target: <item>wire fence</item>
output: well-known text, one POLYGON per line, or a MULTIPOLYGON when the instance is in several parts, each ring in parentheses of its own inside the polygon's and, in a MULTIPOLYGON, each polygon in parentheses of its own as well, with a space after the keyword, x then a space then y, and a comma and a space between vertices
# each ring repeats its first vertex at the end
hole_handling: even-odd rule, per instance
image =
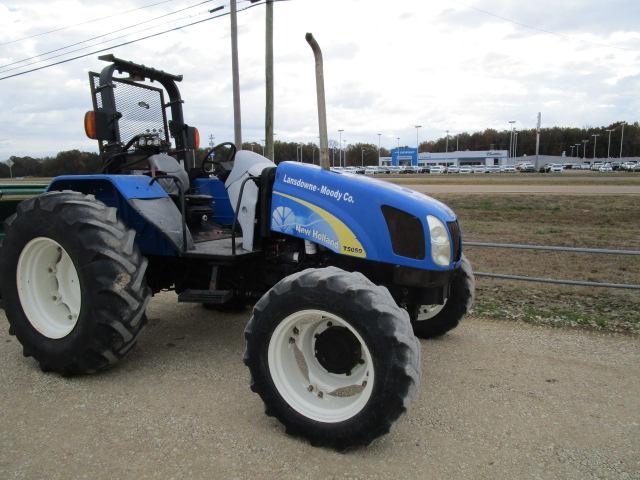
MULTIPOLYGON (((540 245, 516 244, 464 241, 466 247, 516 249, 550 251, 593 254, 640 256, 640 251, 636 250, 628 250, 597 248, 575 247, 540 245)), ((500 280, 510 280, 541 283, 561 285, 584 286, 591 287, 610 288, 634 290, 640 290, 640 285, 634 284, 627 284, 571 279, 558 279, 526 276, 486 272, 474 272, 474 276, 492 278, 500 280)))

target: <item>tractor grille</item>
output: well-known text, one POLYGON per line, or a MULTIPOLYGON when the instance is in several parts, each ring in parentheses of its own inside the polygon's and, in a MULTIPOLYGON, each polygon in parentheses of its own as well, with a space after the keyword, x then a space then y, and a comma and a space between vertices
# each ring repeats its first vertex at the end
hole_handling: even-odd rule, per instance
POLYGON ((424 259, 425 255, 425 241, 423 225, 417 217, 403 211, 387 205, 383 205, 381 209, 389 230, 393 250, 396 255, 416 259, 424 259))
POLYGON ((447 226, 449 230, 451 236, 453 255, 453 261, 458 261, 461 256, 461 234, 459 225, 457 221, 447 222, 447 226))
MULTIPOLYGON (((169 133, 167 127, 167 120, 164 105, 163 89, 148 86, 125 79, 113 79, 116 110, 121 114, 118 123, 120 142, 125 143, 138 134, 153 133, 158 133, 161 139, 169 143, 169 133)), ((92 96, 93 94, 94 109, 102 108, 102 100, 99 90, 99 74, 90 73, 92 96)))

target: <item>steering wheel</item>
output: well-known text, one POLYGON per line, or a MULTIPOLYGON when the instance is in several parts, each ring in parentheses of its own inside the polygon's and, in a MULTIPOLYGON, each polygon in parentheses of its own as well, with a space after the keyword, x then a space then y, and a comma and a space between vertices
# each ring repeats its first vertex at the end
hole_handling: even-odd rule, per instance
POLYGON ((230 163, 233 162, 237 149, 233 143, 229 142, 224 142, 212 147, 205 156, 202 162, 201 167, 202 172, 206 175, 210 175, 212 173, 222 179, 227 177, 231 169, 230 163))

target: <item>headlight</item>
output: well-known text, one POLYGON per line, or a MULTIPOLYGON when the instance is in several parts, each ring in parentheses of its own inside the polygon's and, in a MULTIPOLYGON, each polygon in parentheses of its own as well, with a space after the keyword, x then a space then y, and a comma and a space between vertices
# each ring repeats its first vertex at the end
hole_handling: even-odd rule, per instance
POLYGON ((427 222, 429 227, 431 243, 431 257, 435 264, 442 266, 449 266, 451 259, 451 247, 448 233, 444 223, 437 218, 431 215, 427 215, 427 222))

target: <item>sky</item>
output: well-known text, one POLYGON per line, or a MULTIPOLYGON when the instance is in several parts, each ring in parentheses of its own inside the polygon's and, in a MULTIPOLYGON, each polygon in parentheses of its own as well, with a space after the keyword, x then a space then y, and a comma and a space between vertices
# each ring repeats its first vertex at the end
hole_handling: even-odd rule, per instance
MULTIPOLYGON (((276 141, 318 142, 318 127, 313 53, 303 37, 311 31, 323 49, 329 137, 337 140, 339 128, 346 143, 364 142, 377 144, 380 132, 382 146, 416 145, 416 132, 420 142, 462 132, 488 128, 507 129, 509 120, 516 120, 516 129, 534 128, 538 111, 542 112, 542 126, 598 126, 621 120, 637 122, 640 105, 640 6, 639 0, 463 0, 288 0, 274 4, 275 122, 276 141)), ((217 143, 233 140, 230 19, 229 15, 167 34, 27 74, 0 81, 0 162, 12 155, 43 156, 70 149, 97 150, 97 143, 84 135, 83 113, 91 108, 87 71, 99 71, 106 64, 97 59, 99 54, 112 53, 119 57, 185 76, 181 86, 186 123, 198 127, 206 144, 211 134, 217 143)), ((0 77, 213 16, 206 11, 224 4, 228 12, 228 0, 111 0, 107 3, 84 0, 0 0, 0 77), (56 59, 22 67, 43 57, 13 63, 57 48, 56 59), (67 49, 63 47, 130 26, 132 27, 67 49), (111 39, 105 43, 73 53, 68 52, 111 39), (166 14, 202 3, 172 15, 166 14)), ((238 13, 238 31, 243 140, 260 142, 264 137, 264 72, 265 6, 261 5, 238 13)), ((248 6, 248 0, 239 0, 238 9, 248 6)))

